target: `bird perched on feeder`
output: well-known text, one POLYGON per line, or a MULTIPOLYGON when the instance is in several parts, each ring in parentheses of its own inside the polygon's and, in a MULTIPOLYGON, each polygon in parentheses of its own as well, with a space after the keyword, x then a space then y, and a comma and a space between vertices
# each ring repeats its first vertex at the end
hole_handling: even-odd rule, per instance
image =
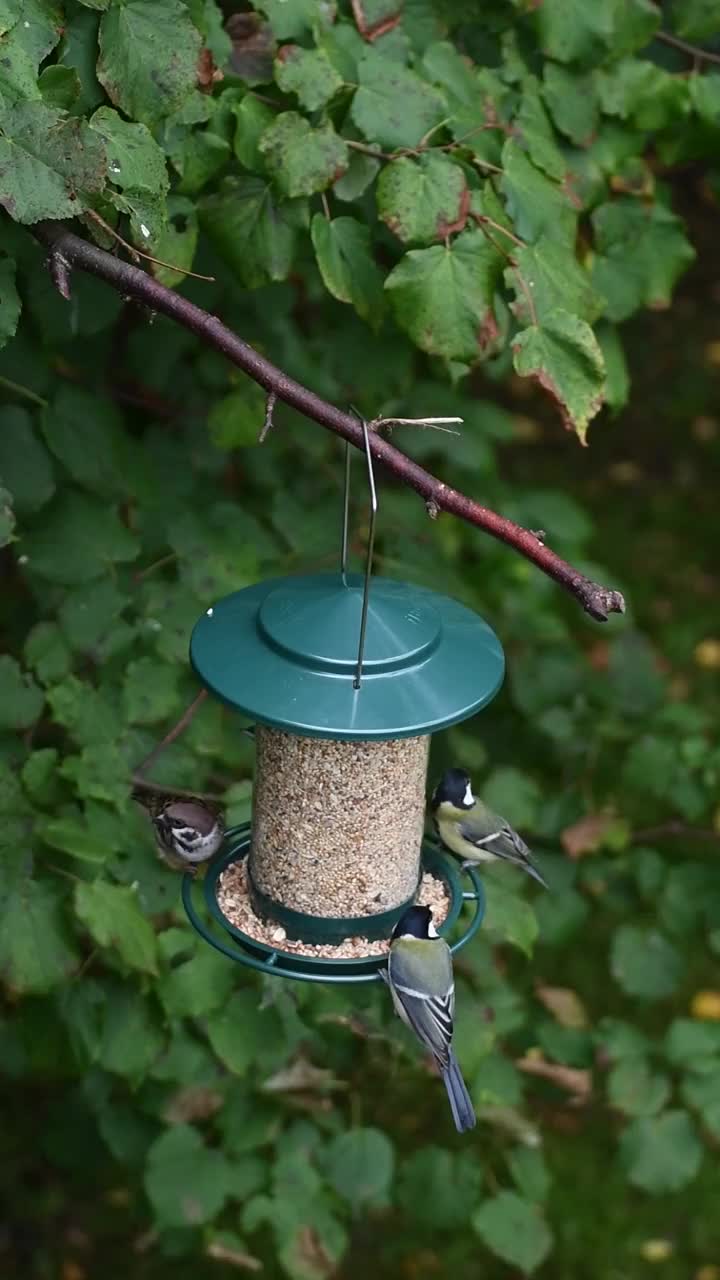
POLYGON ((452 1046, 455 997, 451 950, 435 929, 430 907, 412 906, 402 915, 391 936, 387 973, 381 970, 381 975, 389 986, 396 1012, 433 1056, 439 1068, 448 1096, 456 1128, 461 1133, 475 1126, 476 1116, 452 1046))
POLYGON ((161 796, 156 793, 135 789, 131 795, 148 813, 152 822, 160 857, 173 869, 187 871, 194 875, 199 865, 209 860, 221 846, 225 830, 225 823, 220 811, 198 798, 187 798, 175 796, 161 796))
POLYGON ((547 888, 547 883, 534 864, 528 847, 507 821, 490 810, 483 801, 474 796, 469 775, 459 767, 447 770, 433 794, 430 807, 435 827, 442 842, 449 850, 463 859, 463 866, 497 860, 511 863, 519 867, 547 888))

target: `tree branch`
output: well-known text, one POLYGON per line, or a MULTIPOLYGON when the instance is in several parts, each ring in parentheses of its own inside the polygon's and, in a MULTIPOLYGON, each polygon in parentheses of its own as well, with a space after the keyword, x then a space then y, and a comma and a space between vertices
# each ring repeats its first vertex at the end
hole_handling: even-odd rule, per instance
MULTIPOLYGON (((79 268, 105 281, 123 295, 176 321, 229 359, 262 387, 307 417, 346 440, 362 451, 364 447, 362 426, 355 416, 330 404, 274 366, 214 316, 158 282, 147 273, 80 238, 56 221, 40 221, 30 229, 49 250, 50 263, 59 256, 72 268, 79 268)), ((440 481, 375 432, 369 437, 372 456, 423 498, 429 509, 448 512, 478 528, 517 551, 574 596, 593 619, 606 622, 610 612, 624 612, 625 603, 621 592, 596 584, 537 540, 536 535, 440 481)))
POLYGON ((720 54, 709 51, 687 42, 672 34, 663 30, 655 32, 655 39, 681 51, 691 57, 714 64, 720 64, 720 54))

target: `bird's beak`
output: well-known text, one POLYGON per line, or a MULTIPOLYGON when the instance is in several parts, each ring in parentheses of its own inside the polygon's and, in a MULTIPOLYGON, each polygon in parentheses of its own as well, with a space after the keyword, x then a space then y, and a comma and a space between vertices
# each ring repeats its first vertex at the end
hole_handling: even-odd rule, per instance
POLYGON ((528 862, 523 864, 527 873, 538 881, 544 888, 548 889, 549 887, 545 879, 536 867, 528 862))

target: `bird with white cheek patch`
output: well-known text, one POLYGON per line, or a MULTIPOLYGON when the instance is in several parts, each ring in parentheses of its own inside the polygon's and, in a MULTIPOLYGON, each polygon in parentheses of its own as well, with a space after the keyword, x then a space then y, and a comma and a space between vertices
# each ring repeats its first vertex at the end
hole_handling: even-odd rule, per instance
POLYGON ((455 1125, 459 1133, 468 1130, 476 1124, 476 1116, 452 1046, 455 997, 453 968, 450 948, 438 934, 433 923, 431 909, 426 906, 412 906, 404 913, 392 933, 387 972, 379 971, 389 986, 396 1013, 430 1052, 438 1065, 449 1099, 455 1125))
POLYGON ((198 798, 169 797, 161 796, 138 789, 133 791, 133 798, 149 813, 153 826, 159 855, 171 868, 195 874, 199 865, 208 861, 220 849, 225 831, 225 824, 221 812, 198 798))
POLYGON ((461 769, 453 768, 447 770, 432 796, 430 808, 435 827, 442 842, 449 850, 463 859, 463 867, 481 862, 504 861, 519 867, 547 888, 547 883, 533 862, 529 848, 506 820, 489 809, 482 800, 474 796, 469 775, 461 769))

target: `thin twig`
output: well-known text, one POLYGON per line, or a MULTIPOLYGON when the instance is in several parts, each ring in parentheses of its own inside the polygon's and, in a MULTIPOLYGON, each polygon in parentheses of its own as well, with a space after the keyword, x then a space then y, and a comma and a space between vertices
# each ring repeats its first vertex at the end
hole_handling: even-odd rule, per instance
POLYGON ((32 390, 4 376, 0 375, 0 386, 17 395, 28 400, 42 408, 47 408, 49 402, 32 390))
POLYGON ((693 44, 687 42, 672 34, 665 31, 657 31, 654 38, 689 55, 694 58, 715 64, 720 65, 720 54, 711 52, 703 49, 693 44))
POLYGON ((459 417, 440 417, 418 418, 390 417, 380 417, 373 420, 367 424, 371 430, 380 431, 383 427, 406 426, 413 426, 436 430, 457 436, 462 434, 442 424, 463 424, 463 419, 459 417))
POLYGON ((507 261, 514 273, 527 302, 530 315, 533 326, 538 327, 538 319, 533 297, 529 287, 519 267, 516 259, 502 245, 498 244, 488 230, 488 224, 500 231, 504 231, 509 234, 514 242, 523 247, 524 243, 493 220, 477 214, 471 214, 482 232, 493 246, 507 261))
MULTIPOLYGON (((355 415, 339 409, 278 369, 214 316, 154 279, 151 275, 77 236, 57 221, 39 221, 30 230, 50 252, 62 252, 74 268, 85 270, 148 308, 165 315, 192 332, 223 355, 264 388, 308 418, 343 438, 360 450, 364 449, 363 430, 355 415)), ((598 621, 607 621, 610 612, 625 612, 623 594, 593 581, 548 548, 539 544, 533 533, 444 483, 374 431, 369 439, 373 458, 427 501, 478 528, 517 551, 576 598, 588 614, 598 621)))
POLYGON ((136 572, 133 576, 133 581, 138 583, 159 569, 170 563, 174 562, 178 557, 178 552, 170 552, 147 566, 143 569, 136 572))
POLYGON ((223 799, 221 795, 176 787, 168 787, 151 782, 135 773, 132 777, 132 782, 135 789, 145 791, 159 795, 192 799, 198 799, 215 803, 221 803, 223 799))
MULTIPOLYGON (((121 244, 136 262, 143 259, 152 263, 195 279, 207 282, 215 282, 215 277, 197 273, 183 267, 163 261, 139 249, 125 240, 119 233, 98 214, 94 210, 86 209, 86 216, 94 221, 121 244)), ((55 280, 52 264, 50 268, 52 279, 55 280)), ((66 271, 69 272, 69 263, 65 262, 66 271)), ((69 298, 69 291, 64 297, 69 298)))
POLYGON ((321 192, 321 200, 323 211, 324 216, 327 221, 331 221, 331 216, 330 209, 327 197, 325 192, 321 192))
POLYGON ((199 708, 208 696, 207 689, 201 689, 176 723, 150 753, 136 767, 133 775, 142 775, 152 766, 163 751, 179 737, 191 721, 199 708))
POLYGON ((266 405, 265 419, 258 438, 258 443, 263 444, 269 432, 273 425, 273 415, 277 397, 275 391, 270 391, 267 396, 266 405))

